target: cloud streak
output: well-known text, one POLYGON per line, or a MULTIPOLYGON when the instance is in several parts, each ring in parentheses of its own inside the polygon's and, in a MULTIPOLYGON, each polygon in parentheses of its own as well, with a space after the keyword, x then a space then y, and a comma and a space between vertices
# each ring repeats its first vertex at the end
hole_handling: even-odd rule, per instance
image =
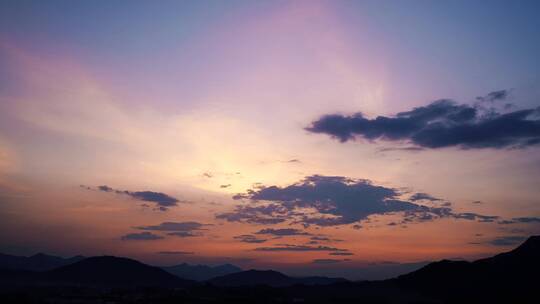
POLYGON ((333 247, 325 246, 316 246, 298 245, 286 244, 283 244, 272 247, 259 247, 254 249, 254 251, 276 252, 283 251, 302 252, 313 251, 318 251, 339 252, 347 252, 347 249, 342 249, 333 247))
MULTIPOLYGON (((177 206, 180 201, 176 198, 168 195, 164 193, 151 191, 135 191, 121 190, 115 189, 106 185, 102 185, 95 188, 97 190, 103 192, 113 193, 121 195, 126 195, 132 198, 137 200, 146 202, 155 203, 157 210, 164 211, 168 210, 169 207, 177 206)), ((81 187, 87 189, 92 190, 92 188, 87 186, 81 185, 81 187)))
POLYGON ((268 241, 265 239, 259 238, 253 235, 238 235, 240 236, 235 236, 234 239, 245 243, 262 243, 268 241))
POLYGON ((128 241, 146 241, 163 239, 163 237, 152 233, 150 232, 142 232, 140 233, 133 233, 127 234, 121 237, 121 240, 128 241))
POLYGON ((179 237, 183 238, 188 237, 195 237, 204 235, 200 232, 203 230, 207 230, 204 226, 210 226, 210 224, 204 224, 196 222, 164 222, 157 225, 143 226, 139 226, 134 228, 141 230, 156 231, 164 231, 168 232, 167 235, 179 237))

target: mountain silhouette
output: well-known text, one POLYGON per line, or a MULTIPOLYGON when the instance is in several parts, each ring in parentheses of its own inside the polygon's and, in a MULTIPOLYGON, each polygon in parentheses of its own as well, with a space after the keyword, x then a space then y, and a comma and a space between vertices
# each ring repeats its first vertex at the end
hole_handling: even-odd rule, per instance
POLYGON ((82 256, 76 256, 69 258, 64 258, 56 256, 39 253, 29 257, 9 255, 0 253, 0 269, 24 270, 33 271, 45 271, 49 270, 74 263, 85 258, 82 256))
POLYGON ((538 275, 540 271, 540 236, 531 236, 521 245, 510 252, 502 253, 492 257, 478 260, 473 262, 444 260, 430 264, 418 270, 388 281, 392 281, 403 287, 418 290, 424 293, 454 300, 463 299, 484 301, 494 298, 498 301, 507 297, 513 301, 526 301, 531 293, 535 290, 538 283, 538 275))
MULTIPOLYGON (((108 256, 92 257, 48 271, 39 272, 9 269, 0 270, 0 302, 9 303, 6 291, 14 290, 41 303, 43 298, 49 299, 50 303, 73 299, 73 291, 78 292, 82 303, 90 294, 95 298, 112 299, 121 303, 125 298, 141 297, 139 303, 282 303, 294 303, 300 301, 307 303, 511 303, 539 303, 536 293, 540 268, 540 236, 533 236, 514 250, 472 262, 443 260, 429 264, 416 271, 389 280, 352 282, 341 279, 322 277, 295 278, 273 270, 251 270, 232 273, 211 279, 202 284, 180 278, 160 268, 147 265, 131 259, 108 256), (113 290, 124 290, 114 294, 113 290)), ((22 302, 15 298, 14 303, 22 302)), ((224 269, 236 269, 228 266, 224 269)))
POLYGON ((173 266, 162 267, 162 269, 178 277, 191 280, 200 281, 205 281, 216 277, 234 273, 242 271, 242 269, 234 265, 230 264, 225 264, 216 266, 198 265, 190 265, 185 263, 173 266))
POLYGON ((134 287, 139 286, 182 287, 194 285, 192 281, 181 279, 157 267, 147 265, 132 259, 109 256, 101 256, 87 258, 78 262, 49 271, 45 273, 43 278, 49 281, 102 286, 130 286, 134 287))
POLYGON ((257 286, 261 285, 275 287, 281 287, 297 285, 301 284, 306 285, 326 285, 334 283, 347 281, 344 279, 338 278, 314 277, 294 278, 273 270, 255 270, 244 271, 230 274, 222 276, 209 280, 210 283, 216 286, 226 287, 243 286, 257 286))

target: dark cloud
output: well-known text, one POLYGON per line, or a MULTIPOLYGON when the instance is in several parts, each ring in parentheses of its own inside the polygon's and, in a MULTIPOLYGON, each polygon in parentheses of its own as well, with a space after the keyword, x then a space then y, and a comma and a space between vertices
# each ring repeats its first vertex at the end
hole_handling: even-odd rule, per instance
POLYGON ((300 163, 302 162, 298 159, 291 159, 285 162, 292 163, 300 163))
POLYGON ((330 253, 329 254, 329 255, 340 256, 351 256, 355 254, 351 252, 332 252, 330 253))
POLYGON ((348 178, 337 176, 327 176, 313 175, 305 178, 299 182, 285 187, 271 186, 259 186, 242 194, 236 195, 234 199, 245 199, 250 202, 236 206, 233 212, 218 214, 216 218, 234 222, 240 222, 262 224, 273 224, 282 223, 287 221, 294 224, 325 226, 331 226, 349 224, 364 220, 373 215, 381 215, 393 213, 403 213, 406 222, 419 222, 446 217, 487 222, 496 220, 497 216, 488 216, 472 213, 454 213, 450 207, 431 207, 398 198, 402 195, 398 190, 372 184, 369 180, 348 178))
POLYGON ((415 152, 419 152, 425 150, 424 148, 412 146, 413 147, 387 147, 378 149, 377 152, 385 152, 398 151, 415 152))
POLYGON ((168 231, 167 235, 179 237, 193 237, 202 236, 202 230, 208 230, 203 227, 211 225, 209 224, 204 224, 196 222, 164 222, 158 225, 144 226, 134 227, 137 229, 143 230, 158 231, 168 231))
POLYGON ((310 235, 310 234, 304 231, 297 229, 287 228, 279 229, 267 228, 259 231, 254 234, 262 234, 280 236, 286 236, 305 235, 310 235))
POLYGON ((323 236, 314 236, 310 238, 311 240, 318 241, 331 241, 331 239, 327 237, 323 236))
POLYGON ((494 239, 489 242, 489 244, 496 246, 512 246, 517 245, 523 242, 526 238, 527 237, 521 236, 505 236, 503 237, 499 237, 494 239))
POLYGON ((121 237, 122 240, 156 240, 163 239, 163 237, 152 233, 150 232, 143 232, 139 233, 133 233, 127 234, 121 237))
POLYGON ((249 243, 262 243, 268 241, 265 239, 257 238, 256 236, 252 235, 238 235, 240 236, 236 236, 233 238, 242 242, 249 243))
POLYGON ((138 229, 142 230, 165 231, 183 231, 204 230, 204 226, 208 226, 211 224, 204 224, 196 222, 164 222, 158 225, 144 226, 135 227, 138 229))
MULTIPOLYGON (((266 225, 269 224, 276 224, 284 222, 288 219, 289 210, 279 204, 267 204, 269 205, 253 206, 244 206, 240 205, 236 206, 234 212, 224 213, 216 215, 216 219, 222 219, 226 220, 230 222, 241 222, 266 225)), ((238 196, 232 197, 234 198, 238 196)))
POLYGON ((480 222, 493 222, 498 219, 499 219, 499 216, 489 216, 472 213, 466 212, 468 213, 464 213, 454 214, 452 216, 458 219, 475 220, 476 220, 480 222))
POLYGON ((518 218, 513 218, 510 220, 502 220, 497 223, 504 225, 522 223, 528 223, 526 224, 533 223, 540 223, 540 218, 538 217, 516 217, 518 218))
POLYGON ((96 187, 98 188, 98 190, 106 192, 111 192, 115 190, 105 185, 103 185, 101 186, 96 187))
MULTIPOLYGON (((129 196, 137 200, 148 202, 155 203, 155 210, 166 211, 170 207, 176 206, 180 201, 177 199, 164 193, 151 191, 136 191, 120 190, 112 188, 106 185, 102 185, 95 188, 95 190, 112 193, 120 194, 129 196)), ((81 187, 91 190, 93 188, 81 185, 81 187)), ((144 207, 149 205, 143 204, 144 207)))
MULTIPOLYGON (((338 114, 326 115, 321 117, 306 128, 309 132, 327 134, 343 142, 363 138, 369 141, 379 140, 408 142, 422 148, 432 148, 457 147, 465 149, 482 148, 523 148, 540 144, 540 108, 519 110, 511 112, 502 112, 492 107, 487 109, 481 106, 460 105, 448 99, 442 99, 425 106, 415 108, 409 111, 398 113, 392 117, 381 116, 371 119, 364 117, 362 113, 358 113, 348 116, 338 114)), ((498 91, 489 94, 484 98, 486 102, 505 98, 507 93, 503 91, 498 91)))
POLYGON ((343 262, 347 261, 351 261, 348 259, 316 259, 311 262, 314 264, 334 264, 343 262))
POLYGON ((522 223, 540 223, 540 218, 538 217, 519 217, 517 218, 513 218, 514 221, 522 223))
POLYGON ((131 192, 127 191, 125 193, 131 196, 136 199, 149 202, 153 202, 162 207, 167 207, 176 206, 179 200, 166 194, 158 192, 148 191, 143 191, 131 192))
POLYGON ((491 92, 485 96, 480 96, 475 98, 479 101, 483 101, 483 102, 487 101, 488 102, 492 102, 500 100, 505 100, 509 95, 510 91, 508 90, 497 90, 499 91, 495 91, 491 92))
POLYGON ((434 197, 426 193, 416 193, 410 197, 409 200, 414 202, 423 200, 432 201, 432 202, 437 201, 442 201, 442 199, 434 197))
POLYGON ((226 188, 231 187, 231 184, 224 184, 219 186, 221 187, 219 188, 226 188))
POLYGON ((194 252, 180 251, 161 251, 156 253, 166 255, 190 255, 194 254, 194 252))
POLYGON ((483 202, 478 200, 474 201, 473 200, 472 204, 483 204, 483 202))
POLYGON ((177 232, 173 232, 167 233, 167 235, 179 237, 183 238, 190 237, 195 237, 202 236, 203 234, 199 232, 185 231, 175 231, 177 232))
POLYGON ((285 244, 281 244, 274 247, 262 247, 256 248, 253 250, 258 251, 266 251, 270 252, 281 251, 292 251, 296 252, 317 251, 341 252, 345 252, 349 251, 346 249, 342 249, 333 247, 325 246, 317 246, 297 245, 285 244))

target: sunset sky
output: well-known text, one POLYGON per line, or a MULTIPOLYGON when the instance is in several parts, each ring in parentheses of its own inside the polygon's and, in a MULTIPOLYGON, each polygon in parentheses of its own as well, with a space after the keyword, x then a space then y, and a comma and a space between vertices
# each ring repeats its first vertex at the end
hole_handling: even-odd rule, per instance
POLYGON ((475 259, 511 249, 540 228, 540 1, 55 1, 0 1, 0 253, 30 255, 40 252, 64 256, 105 254, 131 257, 157 266, 184 262, 209 264, 232 263, 243 268, 276 269, 293 274, 313 273, 351 276, 346 271, 451 258, 475 259))

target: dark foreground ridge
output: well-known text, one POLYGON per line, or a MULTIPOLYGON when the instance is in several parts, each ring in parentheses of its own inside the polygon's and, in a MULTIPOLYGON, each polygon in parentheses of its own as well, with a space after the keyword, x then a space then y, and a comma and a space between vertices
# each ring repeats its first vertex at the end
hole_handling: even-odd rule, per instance
MULTIPOLYGON (((321 277, 294 278, 275 271, 250 270, 230 273, 202 282, 182 279, 157 267, 149 266, 131 259, 106 256, 88 258, 51 270, 37 272, 13 267, 0 271, 0 303, 103 303, 107 302, 124 303, 334 303, 538 303, 537 287, 540 268, 540 236, 534 236, 512 251, 472 262, 444 260, 430 264, 416 271, 385 281, 350 282, 345 280, 321 277)), ((228 267, 232 271, 237 269, 228 267)))

